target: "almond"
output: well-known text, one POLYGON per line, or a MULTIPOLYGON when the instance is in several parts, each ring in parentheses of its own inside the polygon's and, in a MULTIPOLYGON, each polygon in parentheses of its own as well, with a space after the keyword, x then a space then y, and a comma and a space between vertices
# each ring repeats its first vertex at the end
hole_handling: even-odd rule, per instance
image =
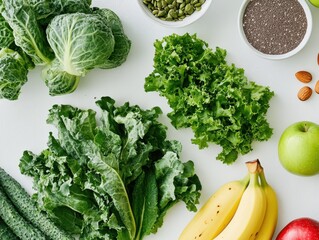
POLYGON ((298 97, 301 101, 305 101, 309 99, 311 97, 312 93, 312 89, 310 87, 306 86, 302 87, 299 91, 297 97, 298 95, 298 97))
POLYGON ((319 79, 316 83, 314 88, 316 93, 319 94, 319 79))
POLYGON ((317 56, 317 63, 319 66, 319 53, 317 56))
POLYGON ((309 83, 312 79, 312 74, 307 71, 299 71, 295 73, 296 78, 301 82, 305 83, 309 83))

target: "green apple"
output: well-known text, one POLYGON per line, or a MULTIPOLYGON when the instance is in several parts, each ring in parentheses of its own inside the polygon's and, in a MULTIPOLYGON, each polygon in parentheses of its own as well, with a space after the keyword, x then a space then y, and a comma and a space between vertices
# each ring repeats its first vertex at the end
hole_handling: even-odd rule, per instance
POLYGON ((314 175, 319 173, 319 125, 315 123, 308 121, 301 121, 293 124, 287 127, 282 134, 279 141, 278 148, 278 153, 279 159, 284 168, 290 172, 294 174, 308 176, 314 175))
POLYGON ((318 7, 319 7, 319 0, 309 0, 309 1, 313 6, 318 7))

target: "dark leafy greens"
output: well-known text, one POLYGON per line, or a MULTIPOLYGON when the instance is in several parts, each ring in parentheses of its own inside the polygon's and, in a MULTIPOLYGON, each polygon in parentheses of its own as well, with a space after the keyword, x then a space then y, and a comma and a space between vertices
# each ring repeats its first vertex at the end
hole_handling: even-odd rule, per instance
POLYGON ((41 207, 63 227, 76 234, 80 234, 80 239, 95 239, 139 240, 152 233, 162 226, 164 217, 168 210, 179 201, 184 201, 189 210, 195 211, 200 196, 201 184, 194 170, 193 162, 189 161, 184 163, 180 160, 181 144, 175 140, 166 140, 166 127, 156 120, 162 112, 157 106, 149 110, 143 110, 137 106, 132 106, 127 103, 119 107, 115 107, 115 101, 107 96, 96 102, 101 109, 100 120, 97 119, 97 112, 90 110, 83 110, 67 105, 54 105, 50 111, 47 121, 58 129, 57 138, 50 132, 48 146, 41 154, 37 155, 29 151, 25 151, 19 165, 22 173, 33 177, 34 187, 37 193, 33 196, 41 207))
POLYGON ((18 52, 12 50, 7 48, 0 49, 0 98, 5 98, 9 100, 16 100, 20 94, 20 90, 22 86, 27 80, 28 68, 27 70, 25 61, 18 52))
POLYGON ((6 21, 2 15, 0 15, 0 48, 8 48, 14 43, 14 39, 13 32, 9 25, 6 21))
POLYGON ((37 21, 35 13, 31 5, 26 4, 24 0, 2 0, 4 8, 2 14, 3 16, 10 26, 12 28, 15 41, 15 44, 21 48, 30 56, 35 64, 40 65, 44 65, 50 62, 53 57, 52 51, 51 51, 46 38, 45 33, 41 28, 37 21))
POLYGON ((108 59, 103 63, 99 66, 99 68, 106 69, 114 68, 121 65, 121 64, 125 62, 127 57, 130 50, 131 42, 127 36, 124 31, 124 29, 119 18, 112 10, 108 9, 102 9, 96 8, 95 10, 94 8, 94 13, 101 16, 104 20, 105 22, 110 28, 114 37, 115 42, 114 49, 114 50, 108 59))
POLYGON ((36 17, 38 21, 42 26, 46 27, 49 22, 56 16, 63 14, 70 13, 90 13, 92 12, 91 5, 92 1, 90 0, 53 0, 55 1, 49 0, 26 0, 26 3, 32 7, 35 13, 36 17))
MULTIPOLYGON (((0 5, 0 49, 7 48, 16 52, 25 60, 25 68, 29 70, 38 65, 44 66, 42 76, 43 80, 49 90, 49 94, 53 96, 71 93, 77 88, 81 77, 83 77, 90 71, 95 68, 109 69, 117 67, 125 62, 131 47, 131 42, 125 33, 120 19, 114 12, 109 9, 102 9, 95 7, 91 7, 92 0, 58 0, 54 1, 46 0, 1 0, 0 5)), ((7 90, 5 85, 0 88, 0 98, 5 98, 11 100, 16 100, 19 94, 12 96, 8 95, 8 92, 13 92, 12 89, 7 90)), ((20 81, 24 76, 18 76, 9 80, 17 86, 14 92, 19 93, 25 81, 20 81)), ((0 61, 3 69, 11 70, 9 66, 5 64, 5 61, 0 61)))
POLYGON ((224 163, 231 164, 238 158, 238 154, 245 154, 252 150, 251 144, 254 140, 261 141, 269 139, 273 133, 267 121, 266 116, 270 100, 274 94, 270 89, 248 80, 244 74, 244 70, 226 62, 226 51, 217 47, 215 52, 209 48, 207 43, 193 35, 187 34, 181 35, 173 34, 155 42, 154 71, 145 79, 145 91, 158 91, 160 95, 166 97, 172 110, 168 115, 174 127, 179 128, 188 127, 192 128, 194 135, 192 142, 202 148, 208 147, 208 143, 215 143, 221 146, 223 151, 216 157, 224 163))

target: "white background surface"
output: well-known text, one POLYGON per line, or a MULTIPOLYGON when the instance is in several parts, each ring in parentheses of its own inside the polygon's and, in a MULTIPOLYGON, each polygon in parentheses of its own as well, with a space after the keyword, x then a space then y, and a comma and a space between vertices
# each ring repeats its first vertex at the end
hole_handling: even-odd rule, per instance
MULTIPOLYGON (((277 192, 279 203, 279 217, 276 233, 290 221, 295 218, 306 216, 319 219, 319 193, 318 188, 319 176, 303 177, 293 175, 285 170, 279 163, 277 152, 277 144, 282 131, 291 124, 297 121, 304 120, 313 121, 319 123, 319 95, 315 94, 306 102, 302 102, 297 99, 297 91, 304 85, 294 78, 295 71, 306 70, 313 74, 314 80, 309 84, 312 88, 319 77, 319 67, 317 63, 317 55, 319 51, 319 9, 310 6, 313 17, 313 30, 310 40, 304 49, 296 55, 288 59, 276 61, 263 59, 253 53, 243 42, 240 38, 237 26, 237 17, 242 0, 214 0, 206 14, 199 20, 191 25, 180 29, 163 27, 153 22, 144 15, 135 0, 95 0, 92 5, 109 8, 118 14, 122 21, 126 33, 132 41, 132 46, 130 54, 126 62, 120 67, 110 70, 94 70, 81 80, 77 90, 73 94, 56 97, 49 96, 48 91, 40 76, 40 68, 30 71, 29 80, 22 89, 22 93, 17 101, 0 100, 0 165, 15 178, 32 194, 32 188, 31 179, 20 174, 18 167, 20 157, 25 149, 38 153, 46 147, 48 132, 53 130, 46 122, 48 111, 55 103, 71 104, 83 108, 95 108, 95 101, 101 97, 109 95, 120 104, 128 101, 132 104, 137 104, 144 108, 150 108, 156 105, 161 107, 164 113, 160 120, 169 127, 168 137, 182 142, 183 146, 182 159, 185 161, 190 159, 194 161, 197 173, 201 180, 203 188, 199 208, 218 187, 229 181, 242 178, 246 173, 246 168, 244 162, 259 158, 264 168, 268 181, 277 192), (195 33, 209 44, 212 49, 218 46, 227 50, 227 61, 245 69, 246 76, 256 83, 269 86, 276 94, 271 100, 267 118, 274 131, 272 138, 266 142, 255 142, 251 153, 239 157, 235 164, 228 166, 215 159, 221 149, 215 145, 211 145, 208 149, 200 150, 196 146, 191 144, 192 133, 189 129, 181 130, 176 130, 171 126, 166 114, 170 111, 165 98, 159 96, 157 92, 145 93, 144 88, 144 79, 152 70, 154 52, 153 43, 156 39, 160 39, 164 36, 174 33, 182 34, 188 32, 195 33)), ((180 203, 171 209, 165 218, 163 226, 156 235, 149 236, 145 240, 176 240, 186 224, 190 221, 195 214, 186 210, 184 203, 180 203)))

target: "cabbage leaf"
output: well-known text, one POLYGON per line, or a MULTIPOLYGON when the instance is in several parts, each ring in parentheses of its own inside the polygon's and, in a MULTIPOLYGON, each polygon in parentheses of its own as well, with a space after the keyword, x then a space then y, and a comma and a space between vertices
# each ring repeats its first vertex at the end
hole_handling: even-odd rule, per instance
POLYGON ((53 18, 58 15, 69 13, 74 13, 78 12, 85 13, 90 13, 92 12, 91 5, 92 1, 90 0, 53 0, 55 1, 49 0, 27 0, 27 2, 32 8, 36 16, 37 21, 43 26, 46 27, 53 18))
POLYGON ((13 30, 12 30, 7 22, 1 14, 0 16, 0 49, 5 48, 10 48, 10 47, 14 42, 13 30))
POLYGON ((72 75, 61 69, 61 65, 55 58, 53 61, 42 70, 42 79, 43 77, 45 83, 49 90, 49 94, 52 96, 55 96, 73 92, 77 87, 80 80, 79 76, 72 75))
POLYGON ((52 60, 53 54, 48 43, 44 32, 41 28, 37 21, 35 13, 32 7, 23 0, 3 0, 4 9, 2 13, 3 16, 13 31, 15 43, 18 46, 31 57, 34 63, 38 65, 44 65, 48 63, 52 60))
POLYGON ((6 48, 0 49, 0 98, 4 98, 10 100, 14 100, 18 99, 20 93, 21 87, 27 82, 27 78, 28 70, 24 58, 16 51, 6 48))
POLYGON ((113 36, 114 36, 115 43, 113 52, 110 56, 99 68, 106 69, 114 68, 119 66, 126 61, 128 55, 130 51, 131 46, 131 42, 130 40, 125 33, 124 30, 122 23, 119 17, 112 10, 105 8, 103 8, 99 9, 95 8, 93 13, 99 15, 105 20, 105 24, 109 26, 111 28, 113 36))

